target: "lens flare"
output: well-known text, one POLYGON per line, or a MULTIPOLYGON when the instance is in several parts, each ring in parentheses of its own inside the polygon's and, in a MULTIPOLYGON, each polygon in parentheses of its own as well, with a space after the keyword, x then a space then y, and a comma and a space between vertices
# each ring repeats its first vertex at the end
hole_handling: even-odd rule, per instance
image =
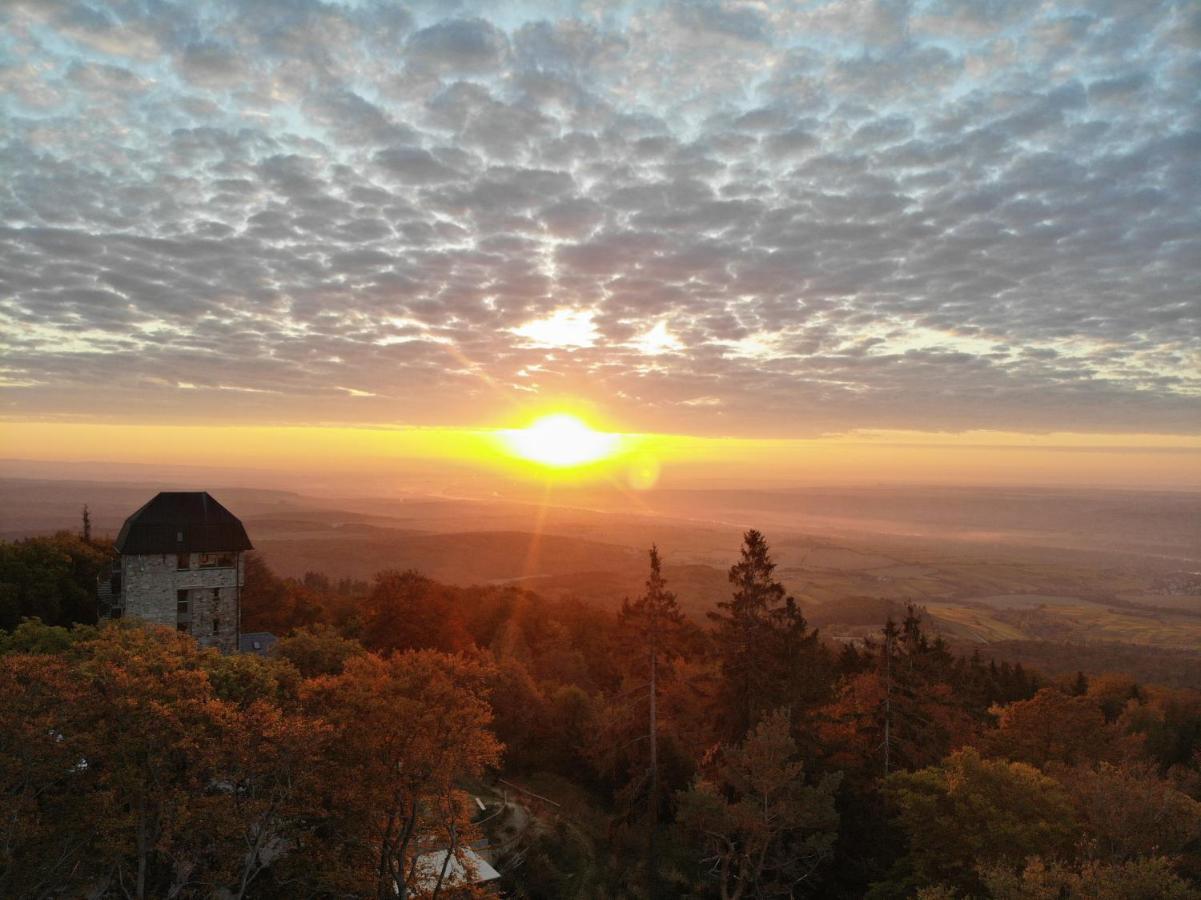
POLYGON ((514 455, 529 461, 556 468, 565 468, 584 465, 604 460, 618 452, 622 436, 594 431, 576 417, 566 414, 554 414, 539 419, 525 429, 502 432, 503 445, 514 455))

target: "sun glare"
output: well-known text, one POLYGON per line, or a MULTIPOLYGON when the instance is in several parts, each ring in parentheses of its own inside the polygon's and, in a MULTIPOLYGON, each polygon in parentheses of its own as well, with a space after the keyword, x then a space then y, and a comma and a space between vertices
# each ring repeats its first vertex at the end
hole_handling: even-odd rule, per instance
POLYGON ((594 431, 576 417, 566 414, 555 414, 542 417, 525 429, 504 432, 502 436, 505 445, 510 452, 525 460, 556 468, 564 468, 594 463, 614 455, 620 447, 621 439, 619 435, 594 431))

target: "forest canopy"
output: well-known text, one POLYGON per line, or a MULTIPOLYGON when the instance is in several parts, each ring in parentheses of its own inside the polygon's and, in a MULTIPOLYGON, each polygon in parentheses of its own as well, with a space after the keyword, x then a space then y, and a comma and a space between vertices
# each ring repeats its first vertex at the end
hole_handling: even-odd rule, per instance
POLYGON ((0 592, 8 611, 0 637, 0 786, 11 814, 0 823, 0 896, 356 897, 435 896, 470 889, 430 879, 417 861, 435 849, 469 862, 468 848, 490 842, 506 895, 518 897, 1090 897, 1191 897, 1201 877, 1201 692, 1147 684, 1121 674, 1048 678, 1021 666, 957 652, 929 630, 917 606, 881 622, 874 638, 847 644, 826 640, 775 577, 768 540, 752 530, 730 572, 730 594, 704 623, 684 619, 652 549, 645 591, 616 613, 511 587, 451 588, 411 571, 382 571, 370 583, 277 577, 258 557, 247 566, 242 628, 280 634, 271 656, 217 654, 174 632, 119 621, 94 625, 94 581, 112 551, 68 535, 0 546, 0 592), (498 819, 481 814, 482 798, 497 798, 498 819))

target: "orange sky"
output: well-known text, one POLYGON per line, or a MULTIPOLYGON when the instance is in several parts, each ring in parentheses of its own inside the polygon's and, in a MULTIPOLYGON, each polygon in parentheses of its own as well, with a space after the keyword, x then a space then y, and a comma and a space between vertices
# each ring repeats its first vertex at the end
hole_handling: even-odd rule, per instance
POLYGON ((635 487, 720 485, 925 483, 936 484, 1011 484, 1188 489, 1201 488, 1201 437, 1170 435, 1090 434, 1026 434, 980 431, 953 434, 888 431, 860 432, 815 439, 771 440, 660 435, 621 435, 610 458, 599 463, 555 471, 512 457, 499 431, 444 428, 384 428, 208 426, 0 422, 0 457, 10 460, 117 463, 150 466, 200 466, 277 473, 336 473, 352 480, 357 475, 377 486, 394 477, 399 487, 410 472, 473 472, 486 483, 491 472, 502 480, 555 478, 564 480, 615 479, 635 487))

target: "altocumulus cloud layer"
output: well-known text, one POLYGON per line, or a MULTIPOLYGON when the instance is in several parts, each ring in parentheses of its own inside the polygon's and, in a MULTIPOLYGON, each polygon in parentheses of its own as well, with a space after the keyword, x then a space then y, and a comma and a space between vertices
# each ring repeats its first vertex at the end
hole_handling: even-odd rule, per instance
POLYGON ((326 4, 314 1, 5 3, 0 41, 0 380, 6 417, 466 424, 503 417, 513 404, 569 395, 593 402, 627 428, 783 435, 866 427, 1201 431, 1201 5, 1182 2, 944 2, 557 4, 326 4))

